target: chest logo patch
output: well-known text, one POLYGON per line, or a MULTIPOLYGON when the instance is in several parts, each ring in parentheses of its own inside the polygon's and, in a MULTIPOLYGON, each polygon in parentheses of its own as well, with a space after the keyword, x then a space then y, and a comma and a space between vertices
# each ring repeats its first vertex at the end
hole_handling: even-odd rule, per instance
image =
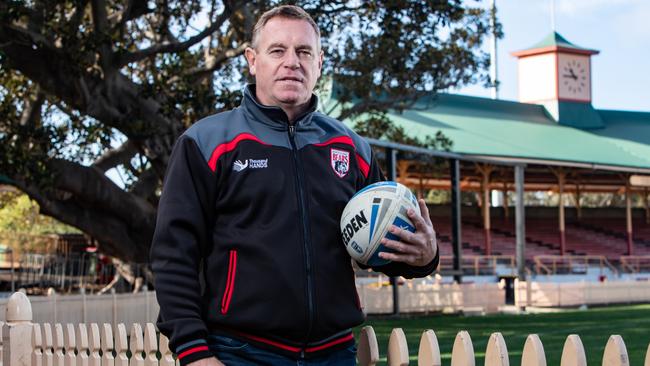
POLYGON ((336 149, 332 148, 330 156, 330 164, 335 173, 341 178, 345 177, 349 171, 350 163, 350 154, 348 151, 336 149))
POLYGON ((264 159, 252 159, 236 160, 233 164, 233 170, 237 172, 243 171, 245 169, 263 169, 268 167, 268 158, 264 159))

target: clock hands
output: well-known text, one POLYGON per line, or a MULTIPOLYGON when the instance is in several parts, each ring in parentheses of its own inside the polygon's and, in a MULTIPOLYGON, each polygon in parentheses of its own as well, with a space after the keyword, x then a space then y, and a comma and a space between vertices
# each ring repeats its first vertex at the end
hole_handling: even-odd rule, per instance
POLYGON ((563 74, 563 77, 569 77, 573 79, 576 81, 578 80, 578 76, 575 73, 573 69, 574 68, 568 68, 569 74, 563 74))

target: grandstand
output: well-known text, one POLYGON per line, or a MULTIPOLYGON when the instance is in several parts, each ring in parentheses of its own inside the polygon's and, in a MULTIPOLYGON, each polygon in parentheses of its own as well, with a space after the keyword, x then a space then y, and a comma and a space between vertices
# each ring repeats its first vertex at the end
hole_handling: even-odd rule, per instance
MULTIPOLYGON (((591 59, 598 51, 577 46, 554 32, 532 48, 512 53, 519 61, 519 102, 446 94, 433 94, 419 97, 408 109, 388 112, 388 118, 412 137, 434 136, 439 130, 454 143, 450 152, 433 151, 382 140, 370 140, 380 158, 386 160, 389 177, 409 186, 423 196, 431 189, 452 191, 450 204, 431 207, 431 216, 439 236, 443 274, 492 273, 509 262, 514 264, 516 274, 521 278, 529 271, 534 274, 584 271, 593 264, 617 274, 650 270, 650 208, 648 202, 650 183, 650 112, 638 112, 595 109, 591 103, 591 59), (625 207, 581 207, 582 198, 592 193, 608 193, 623 196, 625 207), (524 201, 524 192, 540 192, 557 195, 560 203, 555 207, 537 207, 524 201), (474 193, 477 198, 470 206, 460 206, 460 191, 474 193), (580 74, 581 88, 570 87, 576 73, 580 74), (448 167, 432 163, 431 156, 446 160, 448 167), (641 207, 632 207, 632 196, 640 197, 641 207), (502 202, 491 202, 495 192, 499 194, 502 202), (477 268, 492 263, 492 271, 477 268), (516 191, 515 200, 508 198, 516 191)), ((328 112, 345 107, 342 93, 334 86, 323 108, 328 112)), ((354 119, 347 124, 354 126, 354 119)))

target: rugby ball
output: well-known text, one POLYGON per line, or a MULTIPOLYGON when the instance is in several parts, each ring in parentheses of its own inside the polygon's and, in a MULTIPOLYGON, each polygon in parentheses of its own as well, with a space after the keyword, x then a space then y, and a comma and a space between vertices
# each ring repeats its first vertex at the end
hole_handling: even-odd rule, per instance
POLYGON ((392 224, 412 232, 416 229, 406 213, 410 207, 420 214, 419 206, 415 196, 407 187, 399 183, 391 181, 385 181, 372 184, 357 192, 349 201, 343 211, 340 222, 340 227, 344 244, 351 257, 360 263, 371 266, 379 266, 391 262, 378 256, 378 252, 394 252, 380 243, 383 237, 394 240, 400 239, 388 231, 392 224))

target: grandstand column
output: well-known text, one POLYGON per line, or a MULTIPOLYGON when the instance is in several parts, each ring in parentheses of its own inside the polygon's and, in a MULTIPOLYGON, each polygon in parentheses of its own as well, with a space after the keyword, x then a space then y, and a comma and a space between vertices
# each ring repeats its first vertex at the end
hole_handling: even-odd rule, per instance
POLYGON ((564 188, 566 177, 566 172, 561 168, 555 169, 551 168, 551 170, 556 176, 558 180, 559 192, 558 191, 559 199, 558 207, 559 213, 559 228, 560 250, 560 255, 564 256, 566 249, 565 222, 564 199, 564 188))
POLYGON ((648 204, 648 188, 643 188, 643 205, 645 208, 645 222, 646 224, 650 224, 650 204, 648 204))
POLYGON ((526 276, 525 269, 525 220, 524 187, 524 166, 517 165, 514 170, 515 172, 515 187, 516 191, 515 214, 516 242, 516 256, 518 276, 520 280, 525 280, 526 276))
MULTIPOLYGON (((387 168, 387 179, 391 181, 397 181, 397 150, 390 148, 385 149, 387 168)), ((390 283, 392 288, 393 294, 393 314, 399 314, 399 292, 397 277, 390 277, 390 283)), ((406 177, 405 175, 400 178, 405 179, 406 177)))
POLYGON ((503 221, 507 223, 509 216, 508 195, 508 181, 505 177, 507 173, 506 169, 504 168, 502 172, 503 178, 504 176, 503 183, 503 204, 504 214, 503 221))
POLYGON ((462 269, 461 226, 461 199, 460 176, 460 163, 458 159, 450 159, 449 162, 450 171, 451 201, 451 241, 453 253, 453 263, 454 279, 458 284, 462 283, 462 269))
POLYGON ((580 185, 579 183, 576 183, 575 199, 576 215, 578 221, 582 220, 582 213, 580 201, 581 194, 580 185))
POLYGON ((633 238, 632 219, 631 200, 631 196, 632 192, 631 191, 629 177, 627 177, 626 182, 625 190, 626 210, 626 222, 627 244, 627 255, 633 255, 633 238))
POLYGON ((491 231, 490 218, 490 176, 495 167, 488 164, 477 164, 477 169, 482 176, 482 204, 484 233, 485 249, 485 254, 489 256, 491 253, 491 236, 490 229, 491 231))

